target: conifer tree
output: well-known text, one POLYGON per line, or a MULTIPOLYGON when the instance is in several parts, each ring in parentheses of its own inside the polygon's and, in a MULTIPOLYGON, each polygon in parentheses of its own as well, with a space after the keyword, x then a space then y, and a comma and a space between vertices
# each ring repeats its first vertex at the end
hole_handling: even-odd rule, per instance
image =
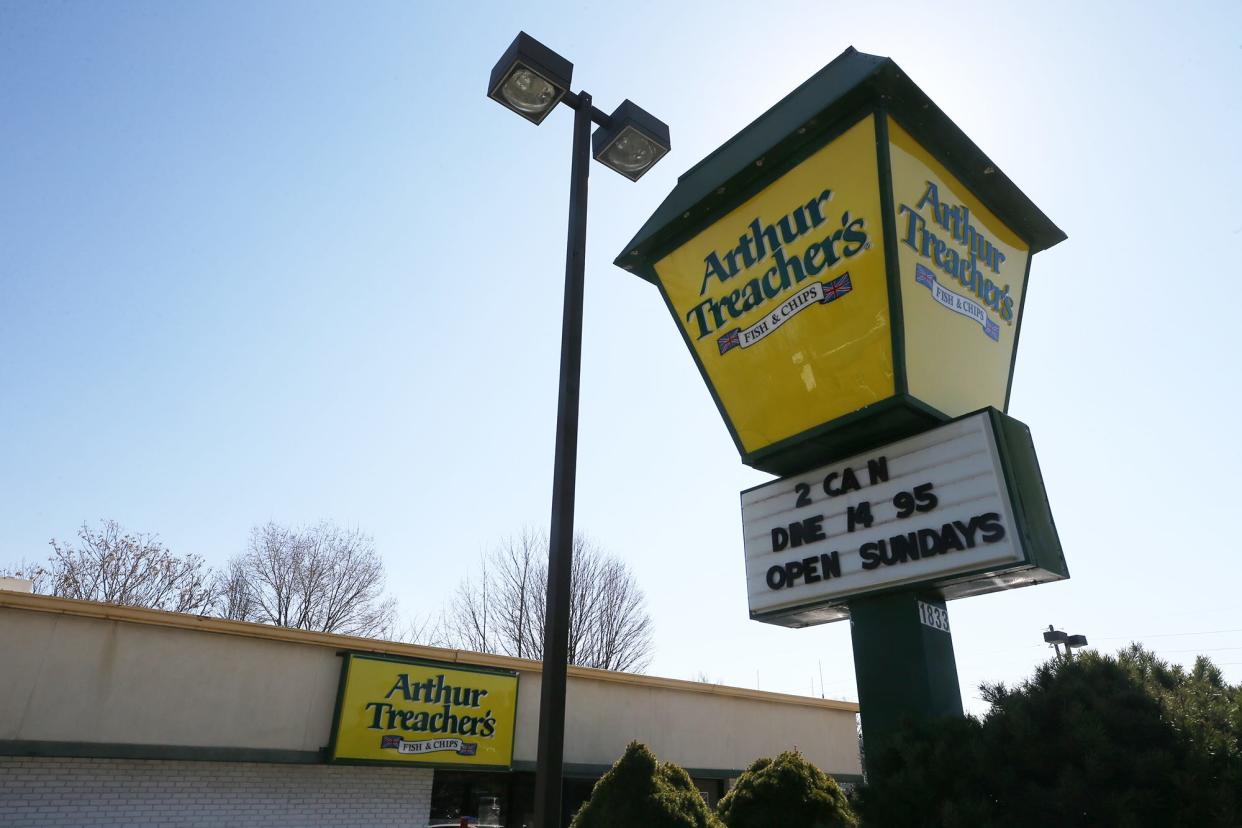
POLYGON ((797 750, 782 752, 775 758, 759 758, 748 768, 718 805, 718 815, 727 828, 772 828, 776 826, 799 826, 803 828, 853 828, 858 822, 842 790, 833 779, 807 760, 797 750))
POLYGON ((650 750, 638 742, 631 742, 616 763, 594 786, 591 796, 574 817, 570 828, 620 828, 624 826, 640 826, 644 828, 720 828, 720 824, 703 800, 686 771, 673 763, 658 762, 650 750))
POLYGON ((999 824, 1014 828, 1110 826, 1222 828, 1242 824, 1242 689, 1224 682, 1218 670, 1202 657, 1190 672, 1168 665, 1135 645, 1112 658, 1087 651, 1072 660, 1048 662, 1020 686, 986 685, 980 689, 991 707, 981 719, 946 719, 909 726, 878 755, 868 757, 869 784, 861 790, 856 804, 865 824, 896 828, 931 825, 953 828, 999 824))

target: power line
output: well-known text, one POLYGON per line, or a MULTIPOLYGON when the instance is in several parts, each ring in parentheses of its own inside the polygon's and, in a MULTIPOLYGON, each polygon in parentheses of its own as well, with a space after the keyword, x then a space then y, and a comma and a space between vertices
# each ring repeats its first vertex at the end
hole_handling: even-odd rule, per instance
POLYGON ((1135 640, 1151 638, 1178 637, 1231 633, 1235 633, 1242 632, 1242 628, 1237 628, 1233 629, 1227 629, 1191 632, 1165 633, 1136 636, 1132 635, 1124 636, 1094 636, 1098 640, 1135 640))
POLYGON ((1195 648, 1179 650, 1161 650, 1160 653, 1199 653, 1204 652, 1227 651, 1242 650, 1242 646, 1233 646, 1231 647, 1201 648, 1195 648))

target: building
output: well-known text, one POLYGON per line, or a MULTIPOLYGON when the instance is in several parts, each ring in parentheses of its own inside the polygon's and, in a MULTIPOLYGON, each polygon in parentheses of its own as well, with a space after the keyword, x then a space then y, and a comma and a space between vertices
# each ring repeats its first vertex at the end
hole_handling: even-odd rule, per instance
MULTIPOLYGON (((486 827, 531 825, 541 664, 533 661, 35 595, 0 589, 0 824, 7 826, 388 826, 459 826, 464 815, 486 827), (396 671, 376 679, 395 703, 418 681, 437 704, 445 700, 443 684, 464 675, 510 683, 515 691, 509 722, 498 704, 494 713, 485 690, 465 690, 456 701, 485 708, 493 730, 511 740, 511 753, 482 770, 452 762, 475 762, 488 748, 483 717, 458 717, 445 703, 440 732, 450 727, 464 738, 421 740, 364 732, 362 742, 392 759, 378 765, 349 755, 346 711, 355 679, 346 688, 344 663, 396 671)), ((567 817, 631 740, 643 741, 662 759, 682 764, 711 803, 753 759, 795 747, 844 784, 860 779, 855 704, 677 680, 570 667, 565 744, 567 817)), ((367 702, 363 730, 388 726, 386 707, 367 702)))

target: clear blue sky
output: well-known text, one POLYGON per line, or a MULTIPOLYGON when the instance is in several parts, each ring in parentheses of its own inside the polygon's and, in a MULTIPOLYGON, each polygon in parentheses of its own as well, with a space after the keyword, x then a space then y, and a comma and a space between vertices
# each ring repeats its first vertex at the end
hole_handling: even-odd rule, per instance
POLYGON ((1034 260, 1010 412, 1032 427, 1073 580, 951 604, 963 693, 973 709, 978 681, 1020 678, 1046 654, 1039 633, 1050 622, 1112 650, 1135 637, 1175 661, 1206 652, 1242 681, 1238 551, 1239 251, 1242 247, 1242 5, 1235 2, 1175 4, 654 3, 490 4, 263 2, 8 2, 0 3, 0 564, 45 556, 49 538, 70 538, 80 523, 108 517, 220 564, 239 550, 255 523, 332 520, 373 533, 407 613, 438 611, 462 575, 501 535, 548 522, 571 116, 564 107, 536 129, 485 98, 488 70, 521 28, 575 61, 575 82, 607 110, 627 96, 670 123, 675 150, 636 186, 597 164, 591 174, 578 526, 627 559, 646 590, 659 638, 652 673, 818 693, 821 661, 828 696, 854 697, 848 625, 791 631, 747 621, 738 491, 768 478, 743 466, 656 290, 609 263, 683 172, 846 47, 891 56, 1070 236, 1034 260))

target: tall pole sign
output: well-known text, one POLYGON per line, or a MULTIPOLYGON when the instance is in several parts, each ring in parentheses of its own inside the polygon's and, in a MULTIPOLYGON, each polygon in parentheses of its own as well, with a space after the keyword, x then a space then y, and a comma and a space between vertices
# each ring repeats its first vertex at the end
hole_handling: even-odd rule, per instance
POLYGON ((880 747, 904 717, 962 713, 945 600, 1069 577, 1028 430, 1006 413, 1032 256, 1066 237, 889 58, 862 54, 850 48, 688 172, 615 261, 657 286, 744 462, 781 478, 742 493, 743 559, 752 619, 794 627, 850 618, 867 752, 880 747))

